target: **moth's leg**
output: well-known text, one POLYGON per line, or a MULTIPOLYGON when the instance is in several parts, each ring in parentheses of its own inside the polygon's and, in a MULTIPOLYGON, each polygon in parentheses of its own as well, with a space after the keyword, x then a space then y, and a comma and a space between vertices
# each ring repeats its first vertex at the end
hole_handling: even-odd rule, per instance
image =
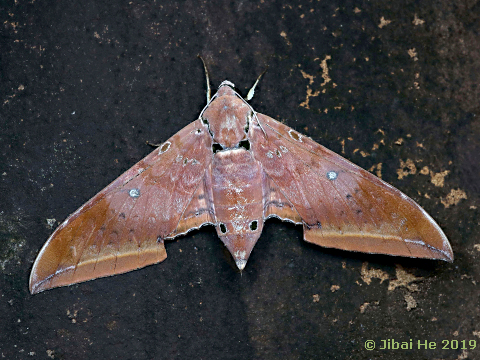
POLYGON ((206 77, 207 89, 207 104, 210 102, 211 98, 211 90, 209 78, 208 71, 206 64, 203 58, 199 55, 198 56, 201 60, 203 64, 205 72, 206 77))
POLYGON ((158 144, 150 143, 147 139, 146 144, 153 147, 158 147, 164 144, 162 143, 158 144))

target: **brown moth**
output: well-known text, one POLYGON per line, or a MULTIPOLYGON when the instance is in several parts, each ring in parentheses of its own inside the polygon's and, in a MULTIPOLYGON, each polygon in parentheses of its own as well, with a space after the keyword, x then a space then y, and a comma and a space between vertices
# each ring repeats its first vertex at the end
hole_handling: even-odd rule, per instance
MULTIPOLYGON (((30 290, 32 294, 48 289, 126 272, 166 260, 164 242, 205 225, 214 225, 218 235, 232 255, 239 269, 243 270, 254 246, 261 234, 265 220, 274 217, 302 225, 305 240, 322 246, 354 251, 453 261, 452 249, 445 235, 437 224, 418 204, 401 192, 373 175, 287 126, 265 115, 256 112, 234 89, 234 83, 225 80, 211 99, 208 85, 207 104, 196 120, 181 130, 105 188, 65 220, 50 237, 41 250, 33 266, 30 278, 30 290)), ((251 99, 257 80, 246 99, 251 99)))

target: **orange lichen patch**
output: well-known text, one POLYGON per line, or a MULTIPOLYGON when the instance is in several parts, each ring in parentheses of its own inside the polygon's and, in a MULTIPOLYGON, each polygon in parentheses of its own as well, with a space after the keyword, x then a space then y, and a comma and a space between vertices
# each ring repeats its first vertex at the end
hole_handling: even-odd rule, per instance
POLYGON ((421 25, 425 23, 425 21, 419 18, 418 18, 417 14, 414 14, 414 20, 411 22, 416 26, 421 25))
POLYGON ((413 310, 412 309, 417 307, 417 303, 413 296, 409 293, 408 293, 404 295, 404 298, 407 304, 407 311, 413 310))
POLYGON ((414 61, 417 61, 418 59, 417 55, 418 55, 415 48, 411 48, 413 49, 408 49, 408 55, 412 58, 413 58, 414 61))
POLYGON ((328 70, 327 61, 331 59, 331 57, 330 55, 326 55, 326 57, 322 61, 320 65, 323 71, 322 76, 322 77, 324 80, 324 81, 321 85, 321 86, 325 86, 327 83, 331 81, 331 79, 328 74, 328 70))
POLYGON ((373 278, 381 279, 380 280, 380 284, 384 281, 389 279, 389 275, 385 272, 379 269, 368 268, 368 262, 364 262, 362 265, 361 274, 362 280, 369 285, 370 285, 373 278))
POLYGON ((425 166, 420 170, 420 174, 424 175, 428 175, 430 171, 428 167, 429 166, 425 166))
POLYGON ((398 287, 404 287, 411 291, 419 291, 418 286, 412 282, 424 281, 422 277, 417 277, 405 271, 401 265, 397 265, 396 271, 396 275, 397 279, 390 281, 388 288, 389 291, 392 291, 398 287))
POLYGON ((371 172, 373 172, 375 169, 376 171, 375 173, 377 177, 382 178, 381 169, 382 171, 382 163, 378 163, 378 164, 372 166, 369 170, 371 172))
POLYGON ((312 90, 308 85, 307 87, 307 93, 305 101, 300 104, 300 106, 307 108, 305 109, 310 109, 309 102, 311 97, 317 97, 320 93, 320 91, 318 90, 314 92, 312 92, 312 90))
POLYGON ((378 26, 379 28, 383 28, 384 27, 392 22, 392 20, 387 20, 382 16, 380 20, 380 24, 378 26))
POLYGON ((379 305, 379 301, 375 301, 371 303, 370 302, 366 302, 361 305, 359 309, 362 314, 366 312, 364 311, 368 310, 366 309, 372 305, 379 305))
POLYGON ((309 85, 312 85, 314 81, 315 76, 307 74, 305 71, 301 70, 300 71, 301 73, 304 78, 309 80, 309 85))
POLYGON ((292 45, 287 36, 286 32, 284 31, 283 30, 280 34, 280 36, 284 38, 286 42, 287 45, 290 46, 292 45))
POLYGON ((340 289, 340 286, 338 285, 332 285, 330 289, 332 293, 333 292, 334 292, 340 289))
POLYGON ((450 193, 444 198, 441 198, 441 202, 445 207, 446 208, 450 207, 452 205, 457 205, 460 201, 462 199, 467 199, 467 195, 466 194, 463 190, 459 189, 452 189, 450 193))
POLYGON ((428 168, 428 166, 424 166, 419 172, 423 175, 427 175, 430 174, 432 184, 439 187, 443 187, 445 183, 445 178, 449 173, 450 175, 450 170, 446 170, 438 173, 435 173, 428 168))
POLYGON ((431 181, 435 186, 439 187, 443 187, 444 185, 444 179, 450 172, 449 170, 445 170, 445 171, 438 173, 434 173, 432 172, 430 173, 431 177, 431 181))
POLYGON ((415 174, 417 170, 413 160, 409 159, 405 160, 407 161, 400 160, 400 167, 397 171, 398 177, 398 179, 402 179, 407 176, 409 175, 413 175, 415 174))

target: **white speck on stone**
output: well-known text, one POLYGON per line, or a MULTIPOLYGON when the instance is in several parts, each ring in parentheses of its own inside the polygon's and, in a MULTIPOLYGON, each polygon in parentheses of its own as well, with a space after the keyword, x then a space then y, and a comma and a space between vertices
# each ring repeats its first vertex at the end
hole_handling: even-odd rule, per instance
POLYGON ((51 219, 46 219, 47 223, 47 225, 51 228, 53 228, 54 224, 55 226, 56 220, 57 219, 53 218, 51 219))

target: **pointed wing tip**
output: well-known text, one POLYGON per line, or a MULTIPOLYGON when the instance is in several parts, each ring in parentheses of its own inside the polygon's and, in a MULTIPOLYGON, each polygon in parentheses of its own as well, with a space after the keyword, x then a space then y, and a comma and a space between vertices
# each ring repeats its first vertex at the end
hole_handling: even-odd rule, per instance
POLYGON ((35 269, 36 263, 35 263, 32 270, 30 274, 29 281, 29 291, 31 295, 37 294, 38 293, 42 291, 41 287, 40 286, 42 282, 34 280, 36 277, 35 269))
POLYGON ((444 233, 440 230, 441 232, 442 244, 441 248, 431 246, 431 249, 435 250, 435 252, 439 255, 435 257, 434 258, 434 259, 441 260, 445 261, 449 263, 453 263, 454 259, 454 256, 452 248, 450 243, 444 233))
POLYGON ((39 293, 43 291, 45 289, 42 289, 35 284, 35 285, 32 286, 32 285, 29 286, 29 290, 31 295, 34 295, 39 293))
POLYGON ((453 263, 454 259, 454 257, 452 249, 449 247, 448 251, 441 252, 443 256, 438 258, 440 260, 441 260, 445 261, 449 263, 453 263))
POLYGON ((59 285, 52 285, 51 278, 51 276, 43 279, 38 279, 36 274, 33 269, 29 280, 29 290, 31 295, 34 295, 57 286, 59 285))
POLYGON ((34 282, 30 281, 29 286, 29 290, 31 295, 34 295, 44 291, 45 290, 52 288, 47 286, 46 286, 44 281, 36 282, 34 282))

